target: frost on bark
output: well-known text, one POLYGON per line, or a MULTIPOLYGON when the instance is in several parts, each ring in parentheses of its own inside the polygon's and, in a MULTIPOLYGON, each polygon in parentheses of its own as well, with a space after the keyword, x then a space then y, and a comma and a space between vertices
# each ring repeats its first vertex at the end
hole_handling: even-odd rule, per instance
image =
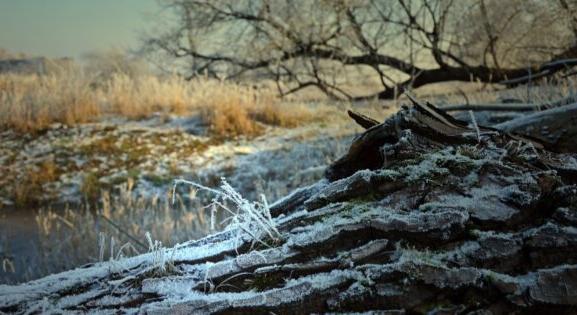
MULTIPOLYGON (((577 310, 577 161, 575 153, 551 151, 551 145, 534 137, 486 127, 470 126, 429 105, 415 102, 413 107, 405 108, 383 123, 352 112, 352 118, 367 129, 353 141, 348 154, 328 167, 325 180, 299 190, 272 205, 270 211, 281 238, 270 239, 264 232, 258 243, 244 230, 229 230, 198 240, 119 261, 95 264, 16 286, 0 286, 0 311, 5 313, 78 312, 163 314, 172 313, 281 314, 286 313, 383 311, 387 314, 477 314, 538 313, 574 314, 577 310)), ((258 236, 258 226, 249 226, 247 230, 258 236)))

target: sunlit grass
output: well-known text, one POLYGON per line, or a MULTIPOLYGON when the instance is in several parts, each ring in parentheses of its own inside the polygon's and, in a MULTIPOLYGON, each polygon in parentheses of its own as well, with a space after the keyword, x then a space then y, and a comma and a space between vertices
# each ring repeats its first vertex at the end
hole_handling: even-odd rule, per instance
POLYGON ((118 116, 130 119, 143 119, 157 114, 182 116, 200 114, 212 134, 222 137, 242 136, 254 136, 260 134, 263 128, 258 123, 288 127, 293 127, 314 117, 316 113, 306 109, 301 105, 288 107, 284 106, 271 87, 263 86, 259 88, 235 83, 201 78, 188 81, 178 76, 161 76, 149 75, 130 76, 123 74, 114 74, 101 83, 101 77, 88 75, 80 68, 73 68, 47 75, 0 74, 0 129, 10 128, 22 132, 36 132, 44 130, 52 124, 59 123, 70 126, 102 119, 106 116, 118 116))
POLYGON ((83 73, 79 71, 74 76, 58 75, 54 74, 45 76, 5 74, 0 76, 0 127, 7 128, 13 128, 19 131, 28 132, 42 130, 54 123, 60 123, 71 125, 90 121, 101 114, 101 110, 96 93, 91 90, 83 73))

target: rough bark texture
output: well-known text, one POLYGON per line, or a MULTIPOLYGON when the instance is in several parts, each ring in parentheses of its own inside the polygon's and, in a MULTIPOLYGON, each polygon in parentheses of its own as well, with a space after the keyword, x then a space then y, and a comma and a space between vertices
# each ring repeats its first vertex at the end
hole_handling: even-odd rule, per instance
MULTIPOLYGON (((369 129, 354 140, 348 154, 327 169, 327 179, 298 190, 270 207, 282 237, 274 241, 262 235, 262 242, 255 242, 246 232, 231 230, 167 249, 111 263, 100 263, 16 286, 0 286, 0 311, 10 313, 59 311, 115 313, 119 312, 155 314, 177 313, 276 314, 288 313, 381 311, 386 314, 478 314, 535 313, 575 314, 577 309, 577 161, 574 153, 553 153, 539 140, 486 127, 472 128, 430 105, 415 103, 414 107, 404 109, 383 123, 352 113, 354 119, 369 129)), ((258 235, 259 229, 255 226, 250 230, 258 235)))

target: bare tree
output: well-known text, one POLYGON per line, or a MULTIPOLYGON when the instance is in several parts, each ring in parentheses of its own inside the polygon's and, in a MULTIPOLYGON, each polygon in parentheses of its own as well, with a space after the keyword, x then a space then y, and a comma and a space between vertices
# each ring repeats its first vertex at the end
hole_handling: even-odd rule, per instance
POLYGON ((202 73, 219 77, 235 78, 249 73, 266 75, 275 79, 282 96, 314 85, 329 96, 339 98, 354 98, 343 86, 351 69, 361 69, 378 79, 381 89, 374 97, 391 98, 410 88, 415 88, 431 83, 457 80, 461 81, 504 82, 511 85, 523 82, 523 78, 538 73, 549 75, 563 68, 568 63, 556 61, 577 57, 577 21, 575 1, 565 0, 546 2, 534 0, 514 0, 505 2, 494 0, 316 0, 166 0, 162 2, 177 14, 177 19, 172 28, 147 40, 145 47, 150 51, 160 51, 171 57, 187 61, 189 78, 202 73))

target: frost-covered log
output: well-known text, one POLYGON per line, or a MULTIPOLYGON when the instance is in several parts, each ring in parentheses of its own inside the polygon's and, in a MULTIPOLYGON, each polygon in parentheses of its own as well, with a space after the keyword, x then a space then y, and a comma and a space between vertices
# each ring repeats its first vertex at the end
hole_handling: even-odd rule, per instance
MULTIPOLYGON (((225 231, 197 241, 190 241, 170 249, 154 248, 151 253, 118 261, 99 263, 16 286, 0 286, 0 311, 6 313, 76 312, 165 314, 170 313, 207 313, 268 314, 324 312, 359 312, 380 310, 385 314, 476 314, 539 313, 574 314, 577 310, 577 160, 574 154, 548 152, 546 143, 520 135, 478 126, 468 126, 432 106, 415 102, 415 106, 404 109, 383 123, 352 112, 351 116, 367 130, 354 140, 347 155, 327 168, 325 180, 300 189, 265 209, 265 215, 252 221, 244 221, 225 231)), ((257 208, 238 200, 254 216, 257 208)))
POLYGON ((495 127, 502 130, 519 133, 536 138, 548 144, 551 150, 562 152, 577 152, 577 103, 538 112, 525 116, 520 117, 497 125, 495 127))
POLYGON ((572 104, 577 102, 577 96, 573 92, 569 96, 553 101, 549 101, 542 103, 524 103, 520 100, 512 99, 505 100, 505 102, 493 104, 459 104, 443 106, 442 109, 447 112, 462 111, 492 111, 499 112, 504 111, 523 112, 527 111, 531 112, 537 110, 543 110, 549 108, 554 108, 572 104))

